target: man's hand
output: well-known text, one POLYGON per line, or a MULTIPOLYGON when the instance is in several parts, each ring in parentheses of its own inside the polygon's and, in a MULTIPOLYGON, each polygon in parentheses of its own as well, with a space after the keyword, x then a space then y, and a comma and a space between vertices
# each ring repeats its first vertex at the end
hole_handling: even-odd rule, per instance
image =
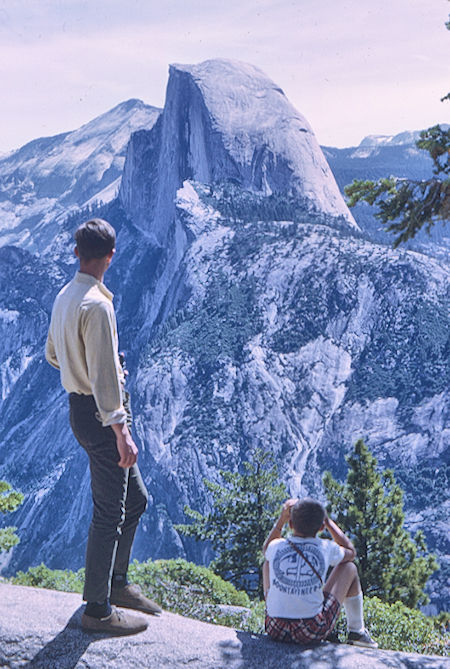
POLYGON ((122 424, 117 424, 111 425, 116 437, 116 443, 120 459, 117 465, 123 468, 130 468, 136 463, 138 454, 138 449, 132 438, 126 423, 122 424))

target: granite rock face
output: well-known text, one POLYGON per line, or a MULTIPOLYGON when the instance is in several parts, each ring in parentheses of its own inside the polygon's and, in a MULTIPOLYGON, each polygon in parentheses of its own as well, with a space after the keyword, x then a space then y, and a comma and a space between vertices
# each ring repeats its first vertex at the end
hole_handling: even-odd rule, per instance
MULTIPOLYGON (((129 141, 119 197, 95 211, 113 222, 118 232, 118 251, 105 283, 115 292, 121 345, 127 354, 141 469, 151 494, 150 504, 137 535, 135 554, 137 558, 182 556, 207 561, 211 551, 181 538, 172 525, 184 521, 184 503, 202 511, 211 503, 201 479, 218 480, 218 469, 237 469, 257 445, 272 450, 292 494, 322 495, 321 476, 327 468, 340 478, 345 475, 345 456, 359 436, 364 438, 383 466, 393 467, 405 489, 411 529, 424 527, 430 546, 446 554, 445 464, 449 445, 449 269, 444 262, 420 253, 380 245, 363 235, 348 211, 309 125, 271 81, 251 66, 223 60, 171 68, 165 108, 155 124, 134 133, 129 141)), ((75 270, 67 250, 71 232, 82 219, 73 216, 61 224, 45 255, 29 255, 11 296, 6 282, 3 289, 10 302, 0 314, 3 337, 0 348, 4 394, 1 416, 0 475, 27 493, 25 502, 12 518, 23 540, 4 560, 6 572, 45 561, 51 567, 81 567, 90 509, 87 459, 69 431, 65 398, 57 374, 41 359, 51 302, 58 288, 75 270), (48 281, 37 291, 32 278, 48 272, 48 281), (33 305, 31 323, 24 305, 33 305), (9 360, 17 340, 16 361, 9 360)), ((24 250, 5 250, 5 272, 12 276, 24 250)), ((446 592, 434 585, 436 606, 444 600, 446 592)))
POLYGON ((186 179, 206 183, 231 182, 246 190, 267 195, 282 193, 305 199, 311 208, 347 219, 348 227, 358 228, 342 199, 330 169, 306 119, 294 109, 280 89, 258 69, 248 64, 225 60, 211 60, 195 66, 171 65, 164 112, 153 131, 135 134, 129 146, 120 193, 120 198, 127 213, 138 227, 164 245, 174 216, 175 193, 186 179))

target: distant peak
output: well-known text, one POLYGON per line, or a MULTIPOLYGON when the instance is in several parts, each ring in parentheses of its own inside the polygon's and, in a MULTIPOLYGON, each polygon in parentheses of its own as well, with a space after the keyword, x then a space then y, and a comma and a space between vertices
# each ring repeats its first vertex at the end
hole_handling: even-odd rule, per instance
POLYGON ((371 146, 376 146, 383 145, 390 142, 392 140, 392 136, 384 135, 370 135, 363 138, 358 146, 364 147, 371 146))
POLYGON ((145 103, 141 100, 136 98, 132 98, 118 104, 106 113, 108 113, 116 111, 121 110, 125 112, 129 112, 135 108, 138 109, 153 109, 161 112, 161 109, 145 103))
POLYGON ((406 131, 393 135, 370 135, 364 138, 358 146, 363 148, 385 146, 414 145, 420 138, 420 130, 415 131, 406 131))

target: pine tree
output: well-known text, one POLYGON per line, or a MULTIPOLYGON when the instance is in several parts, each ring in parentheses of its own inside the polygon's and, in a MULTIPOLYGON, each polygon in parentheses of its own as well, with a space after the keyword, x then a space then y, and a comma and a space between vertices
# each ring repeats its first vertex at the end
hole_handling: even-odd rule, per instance
MULTIPOLYGON (((388 226, 387 230, 397 234, 394 243, 394 247, 413 238, 423 226, 428 233, 437 220, 447 222, 450 218, 450 130, 437 125, 421 132, 421 137, 416 143, 418 148, 428 151, 433 161, 434 176, 429 179, 418 181, 394 177, 382 178, 375 182, 367 180, 355 180, 344 189, 348 199, 348 207, 353 207, 360 201, 364 201, 371 205, 378 205, 378 210, 375 217, 388 226)), ((450 100, 450 93, 443 97, 441 101, 450 100)), ((450 19, 445 25, 450 31, 450 19)))
MULTIPOLYGON (((11 485, 4 481, 0 480, 0 513, 5 513, 14 511, 23 501, 23 495, 16 491, 12 490, 11 485)), ((7 551, 19 542, 19 539, 15 533, 16 527, 8 527, 0 529, 0 551, 2 550, 7 551)))
POLYGON ((428 554, 422 532, 417 532, 413 539, 404 526, 403 491, 396 483, 392 470, 377 471, 377 461, 362 440, 357 440, 353 453, 346 458, 349 466, 346 482, 341 484, 335 480, 329 471, 324 474, 324 487, 329 502, 328 511, 335 517, 338 524, 352 540, 356 549, 362 588, 366 595, 375 596, 389 603, 399 600, 411 608, 429 601, 423 590, 429 577, 438 567, 434 554, 428 554))
POLYGON ((192 520, 192 524, 178 525, 174 528, 186 535, 202 541, 209 540, 217 556, 209 566, 220 576, 251 592, 257 590, 252 584, 251 575, 256 573, 258 593, 262 595, 262 583, 261 566, 263 559, 262 546, 282 503, 288 495, 285 485, 279 482, 279 474, 272 455, 261 449, 256 449, 251 460, 244 463, 244 473, 220 470, 219 473, 223 480, 223 485, 205 479, 204 484, 213 497, 213 509, 205 516, 186 505, 184 512, 192 520))

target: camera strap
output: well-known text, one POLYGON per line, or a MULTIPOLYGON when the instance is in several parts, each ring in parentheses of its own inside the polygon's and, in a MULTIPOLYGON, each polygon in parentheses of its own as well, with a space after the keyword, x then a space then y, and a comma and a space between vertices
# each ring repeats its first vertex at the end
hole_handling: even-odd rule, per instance
POLYGON ((311 563, 298 546, 293 542, 288 539, 286 539, 289 544, 302 558, 308 565, 319 579, 321 584, 322 586, 323 584, 323 580, 320 574, 317 570, 311 563))

